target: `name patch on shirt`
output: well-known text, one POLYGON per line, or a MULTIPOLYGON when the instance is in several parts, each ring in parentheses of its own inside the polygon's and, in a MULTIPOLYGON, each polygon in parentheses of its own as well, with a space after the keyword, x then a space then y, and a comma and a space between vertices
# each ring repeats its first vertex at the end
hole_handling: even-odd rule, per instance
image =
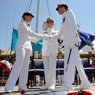
POLYGON ((44 34, 47 34, 49 32, 44 32, 44 34))

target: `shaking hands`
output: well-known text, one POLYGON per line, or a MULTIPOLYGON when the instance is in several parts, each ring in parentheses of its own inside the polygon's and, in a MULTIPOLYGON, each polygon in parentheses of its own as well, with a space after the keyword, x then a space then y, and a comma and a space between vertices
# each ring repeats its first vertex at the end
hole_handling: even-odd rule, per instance
POLYGON ((46 40, 50 39, 49 35, 45 34, 43 36, 42 34, 42 39, 46 40))
POLYGON ((53 35, 57 34, 54 32, 50 35, 44 34, 41 36, 42 39, 47 40, 51 38, 51 35, 53 35))

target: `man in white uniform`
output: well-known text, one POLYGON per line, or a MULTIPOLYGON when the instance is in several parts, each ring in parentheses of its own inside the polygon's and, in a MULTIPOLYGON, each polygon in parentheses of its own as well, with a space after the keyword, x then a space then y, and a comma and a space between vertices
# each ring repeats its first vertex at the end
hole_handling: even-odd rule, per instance
MULTIPOLYGON (((42 54, 44 66, 45 74, 45 80, 46 84, 42 87, 39 89, 44 89, 55 90, 55 85, 56 81, 55 83, 56 79, 56 63, 57 55, 58 45, 57 40, 50 41, 52 40, 49 39, 47 40, 43 40, 42 54)), ((46 25, 46 27, 44 31, 43 30, 43 34, 52 35, 56 34, 58 32, 56 31, 55 31, 53 27, 54 23, 54 20, 53 19, 49 17, 50 18, 47 18, 45 23, 46 25)))
POLYGON ((56 10, 57 10, 59 14, 63 16, 63 21, 62 26, 59 32, 58 31, 58 36, 57 34, 53 35, 51 35, 50 34, 49 39, 53 40, 58 38, 59 37, 63 35, 64 47, 65 52, 64 56, 65 54, 64 61, 65 61, 64 64, 64 75, 63 80, 64 82, 62 88, 64 90, 72 90, 72 83, 74 82, 75 68, 76 67, 78 71, 80 78, 81 82, 80 89, 87 87, 90 87, 90 83, 87 78, 87 76, 86 76, 83 68, 82 63, 80 59, 79 54, 78 47, 77 47, 80 40, 79 41, 79 37, 77 37, 76 21, 74 13, 69 9, 68 10, 68 5, 63 3, 59 3, 61 4, 58 4, 56 10), (67 66, 67 64, 68 58, 69 57, 69 62, 67 66), (71 50, 71 55, 70 52, 70 48, 71 50), (68 56, 70 55, 70 57, 68 56))
POLYGON ((11 92, 11 89, 12 91, 14 87, 19 76, 19 91, 27 91, 27 87, 26 83, 27 85, 28 71, 30 57, 31 51, 32 53, 31 41, 35 41, 33 40, 37 41, 39 39, 44 38, 46 37, 39 35, 41 34, 34 33, 31 29, 29 24, 34 16, 29 12, 25 12, 22 16, 23 19, 20 23, 18 27, 18 38, 16 46, 16 60, 12 68, 12 70, 9 77, 7 82, 5 86, 5 91, 7 92, 11 92))

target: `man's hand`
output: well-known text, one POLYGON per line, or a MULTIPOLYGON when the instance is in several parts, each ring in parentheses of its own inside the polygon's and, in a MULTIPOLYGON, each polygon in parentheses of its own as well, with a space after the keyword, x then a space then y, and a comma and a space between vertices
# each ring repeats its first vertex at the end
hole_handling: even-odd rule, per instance
POLYGON ((52 32, 52 35, 57 34, 54 32, 52 32))

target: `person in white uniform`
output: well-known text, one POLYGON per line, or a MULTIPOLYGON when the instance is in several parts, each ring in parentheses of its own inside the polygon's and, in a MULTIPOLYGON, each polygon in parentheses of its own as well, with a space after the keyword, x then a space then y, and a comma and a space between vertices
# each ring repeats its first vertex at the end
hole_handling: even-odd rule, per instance
MULTIPOLYGON (((42 55, 44 65, 45 75, 45 85, 40 88, 40 89, 44 89, 55 90, 55 85, 56 81, 55 83, 56 79, 56 63, 57 55, 58 45, 57 40, 50 41, 50 39, 46 40, 43 40, 42 55)), ((56 34, 57 33, 56 29, 55 31, 53 27, 54 25, 54 20, 53 19, 49 17, 50 18, 47 18, 45 23, 46 25, 46 27, 44 31, 43 30, 43 34, 52 35, 56 34)))
POLYGON ((64 47, 64 52, 65 50, 64 57, 64 72, 63 83, 62 88, 59 89, 67 90, 70 91, 68 90, 72 90, 72 85, 74 81, 75 70, 75 66, 77 69, 80 77, 81 83, 81 84, 79 88, 80 89, 87 87, 90 87, 90 82, 88 80, 83 68, 83 66, 79 56, 78 45, 80 41, 79 37, 77 37, 77 33, 76 20, 74 13, 73 14, 72 10, 69 9, 67 4, 63 3, 59 3, 61 4, 58 4, 56 10, 57 10, 59 14, 63 16, 63 21, 62 26, 59 32, 57 33, 59 34, 51 35, 50 34, 49 39, 54 40, 63 35, 64 47), (68 65, 67 66, 68 57, 69 59, 68 65), (71 49, 71 54, 70 52, 71 49))
POLYGON ((31 30, 30 25, 29 25, 31 21, 34 16, 29 12, 25 12, 22 16, 22 20, 23 19, 19 24, 18 29, 18 38, 16 46, 16 60, 12 68, 12 70, 5 86, 5 91, 7 92, 11 92, 13 89, 15 85, 18 78, 19 76, 19 85, 18 90, 20 91, 24 90, 22 91, 27 91, 27 87, 26 83, 27 85, 28 71, 30 57, 31 51, 32 53, 31 41, 37 41, 42 38, 46 38, 45 37, 39 34, 35 33, 31 30))

